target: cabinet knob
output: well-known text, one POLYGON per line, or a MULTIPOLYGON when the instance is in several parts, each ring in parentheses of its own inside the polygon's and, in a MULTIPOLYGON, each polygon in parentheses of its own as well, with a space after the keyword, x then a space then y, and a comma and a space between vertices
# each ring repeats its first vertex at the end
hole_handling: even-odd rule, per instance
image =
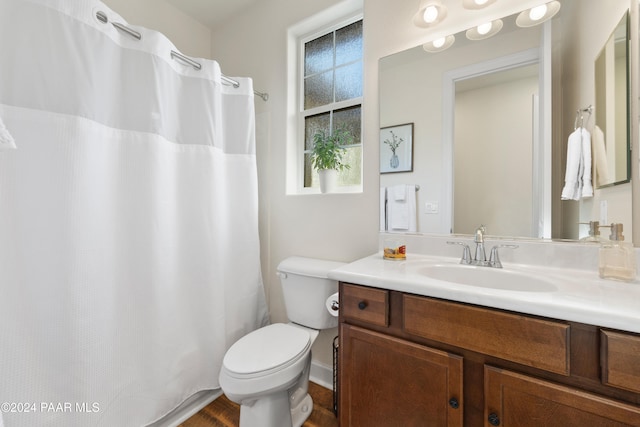
POLYGON ((361 301, 358 303, 358 307, 360 310, 364 310, 367 306, 367 302, 365 301, 361 301))
POLYGON ((459 403, 458 399, 454 398, 451 398, 449 401, 449 405, 454 409, 458 409, 459 407, 459 403))
POLYGON ((488 422, 493 426, 499 426, 500 424, 500 420, 497 414, 493 413, 490 413, 488 417, 488 422))

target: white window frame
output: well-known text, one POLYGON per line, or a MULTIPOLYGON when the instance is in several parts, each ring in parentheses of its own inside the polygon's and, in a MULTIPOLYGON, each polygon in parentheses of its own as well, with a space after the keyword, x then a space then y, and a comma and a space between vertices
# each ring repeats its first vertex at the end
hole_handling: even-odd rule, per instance
MULTIPOLYGON (((293 159, 295 163, 295 174, 288 166, 289 172, 287 178, 287 194, 321 194, 318 187, 304 187, 305 129, 305 117, 359 105, 361 110, 360 130, 361 140, 363 133, 363 96, 338 102, 304 111, 304 49, 307 42, 363 19, 362 6, 362 1, 351 1, 350 5, 358 7, 348 13, 343 13, 341 18, 334 14, 332 19, 323 19, 318 19, 319 24, 312 27, 307 26, 306 31, 295 34, 295 53, 296 57, 295 80, 294 86, 289 87, 295 91, 295 111, 291 111, 293 116, 289 129, 289 139, 293 138, 296 142, 289 141, 288 148, 289 155, 293 151, 295 155, 295 160, 290 155, 288 159, 289 164, 293 159), (290 181, 295 180, 295 184, 290 181)), ((362 193, 362 187, 364 165, 361 161, 360 184, 348 186, 340 186, 336 189, 335 193, 362 193)), ((355 147, 361 146, 361 156, 364 156, 363 149, 363 140, 358 144, 354 144, 355 147)), ((292 30, 289 34, 291 46, 292 30)), ((364 68, 364 51, 362 61, 364 68)), ((364 90, 364 77, 363 79, 363 92, 364 90)))

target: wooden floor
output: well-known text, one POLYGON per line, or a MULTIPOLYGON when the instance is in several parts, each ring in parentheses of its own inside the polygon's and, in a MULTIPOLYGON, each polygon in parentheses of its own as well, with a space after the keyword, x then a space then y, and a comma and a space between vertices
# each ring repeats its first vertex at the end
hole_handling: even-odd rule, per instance
MULTIPOLYGON (((226 396, 222 395, 199 412, 178 427, 237 427, 239 424, 239 406, 226 398, 226 396)), ((333 412, 333 391, 311 382, 309 384, 309 392, 313 399, 314 403, 314 407, 310 416, 302 427, 338 427, 338 422, 333 412)))

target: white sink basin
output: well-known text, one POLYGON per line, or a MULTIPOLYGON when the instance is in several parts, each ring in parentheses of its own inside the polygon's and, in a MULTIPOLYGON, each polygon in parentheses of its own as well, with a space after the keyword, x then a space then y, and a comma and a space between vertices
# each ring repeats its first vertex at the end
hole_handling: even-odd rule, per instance
POLYGON ((421 269, 419 273, 434 279, 472 286, 513 291, 530 292, 554 292, 558 290, 554 284, 544 279, 527 274, 498 268, 472 266, 456 264, 436 264, 421 269))

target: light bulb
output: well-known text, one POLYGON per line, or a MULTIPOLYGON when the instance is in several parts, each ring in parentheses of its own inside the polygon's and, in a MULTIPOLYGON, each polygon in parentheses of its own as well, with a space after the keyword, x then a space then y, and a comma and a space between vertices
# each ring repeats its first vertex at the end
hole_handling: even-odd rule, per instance
POLYGON ((446 38, 444 37, 437 39, 432 42, 433 47, 438 48, 440 48, 445 44, 446 38))
POLYGON ((439 13, 437 7, 433 5, 429 5, 425 10, 424 13, 423 18, 426 23, 432 23, 436 21, 439 13))
POLYGON ((547 6, 548 5, 544 4, 543 5, 537 6, 533 8, 529 11, 529 17, 532 21, 536 21, 542 19, 545 15, 547 12, 547 6))
POLYGON ((477 30, 478 34, 483 35, 487 34, 491 29, 492 27, 492 23, 490 22, 482 24, 478 26, 477 25, 477 30))

